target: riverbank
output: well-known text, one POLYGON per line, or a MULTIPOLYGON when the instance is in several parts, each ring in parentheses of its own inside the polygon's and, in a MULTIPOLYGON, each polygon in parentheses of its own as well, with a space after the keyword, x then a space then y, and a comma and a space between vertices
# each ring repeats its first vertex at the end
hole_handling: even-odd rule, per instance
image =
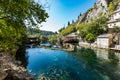
POLYGON ((110 48, 99 48, 96 43, 92 43, 84 42, 79 42, 79 46, 81 46, 89 48, 99 49, 108 50, 113 50, 110 48))
POLYGON ((120 52, 120 49, 116 47, 104 48, 99 48, 96 43, 92 43, 84 42, 79 42, 79 46, 83 46, 84 47, 97 49, 109 50, 116 51, 120 52))
POLYGON ((98 48, 96 44, 94 43, 83 42, 79 42, 79 46, 89 47, 90 49, 90 47, 97 48, 98 48))
POLYGON ((12 56, 10 51, 8 52, 0 52, 0 80, 34 80, 32 76, 28 74, 27 70, 23 67, 22 66, 21 62, 14 59, 16 58, 12 56))

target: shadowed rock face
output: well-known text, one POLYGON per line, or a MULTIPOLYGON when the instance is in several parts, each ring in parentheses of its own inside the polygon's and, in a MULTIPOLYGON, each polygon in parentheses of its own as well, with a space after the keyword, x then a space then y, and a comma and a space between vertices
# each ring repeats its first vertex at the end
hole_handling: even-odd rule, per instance
POLYGON ((4 80, 8 75, 8 73, 1 71, 0 72, 0 80, 4 80))
POLYGON ((25 73, 21 73, 17 71, 15 71, 11 70, 13 71, 8 71, 8 75, 7 76, 4 80, 34 80, 33 77, 25 73))
POLYGON ((65 38, 63 41, 63 43, 78 43, 80 41, 78 39, 74 38, 65 38))

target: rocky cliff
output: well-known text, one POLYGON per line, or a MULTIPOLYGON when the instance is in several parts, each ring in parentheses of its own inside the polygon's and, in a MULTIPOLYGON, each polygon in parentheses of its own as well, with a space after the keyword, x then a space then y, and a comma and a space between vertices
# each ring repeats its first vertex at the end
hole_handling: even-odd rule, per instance
POLYGON ((109 15, 109 11, 108 7, 109 3, 113 0, 97 0, 96 4, 95 2, 93 6, 93 7, 86 11, 86 12, 79 16, 78 20, 75 22, 78 24, 82 23, 80 22, 84 22, 88 23, 99 17, 100 15, 104 15, 108 16, 109 15))

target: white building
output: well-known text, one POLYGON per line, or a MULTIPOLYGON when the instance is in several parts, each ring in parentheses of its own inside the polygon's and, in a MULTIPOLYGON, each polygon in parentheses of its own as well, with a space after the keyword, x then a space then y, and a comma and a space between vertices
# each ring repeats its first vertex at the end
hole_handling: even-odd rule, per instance
POLYGON ((108 22, 108 28, 112 29, 110 28, 120 27, 120 9, 116 10, 112 15, 111 13, 110 20, 108 22))
POLYGON ((97 47, 100 48, 104 48, 108 49, 112 43, 112 38, 113 38, 112 34, 103 34, 105 35, 101 35, 97 37, 97 47))

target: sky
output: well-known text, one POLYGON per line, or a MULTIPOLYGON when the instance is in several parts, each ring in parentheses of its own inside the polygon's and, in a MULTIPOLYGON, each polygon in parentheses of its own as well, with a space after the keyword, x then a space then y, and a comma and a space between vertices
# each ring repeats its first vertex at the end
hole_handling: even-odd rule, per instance
POLYGON ((44 21, 41 25, 43 26, 39 28, 42 30, 53 31, 53 32, 57 31, 61 28, 65 26, 66 27, 68 23, 68 21, 72 22, 73 19, 74 21, 77 20, 78 17, 80 13, 85 13, 88 9, 92 7, 96 1, 97 0, 40 0, 43 6, 45 3, 45 7, 46 6, 49 8, 44 8, 48 14, 49 15, 49 19, 48 17, 45 23, 44 21))

